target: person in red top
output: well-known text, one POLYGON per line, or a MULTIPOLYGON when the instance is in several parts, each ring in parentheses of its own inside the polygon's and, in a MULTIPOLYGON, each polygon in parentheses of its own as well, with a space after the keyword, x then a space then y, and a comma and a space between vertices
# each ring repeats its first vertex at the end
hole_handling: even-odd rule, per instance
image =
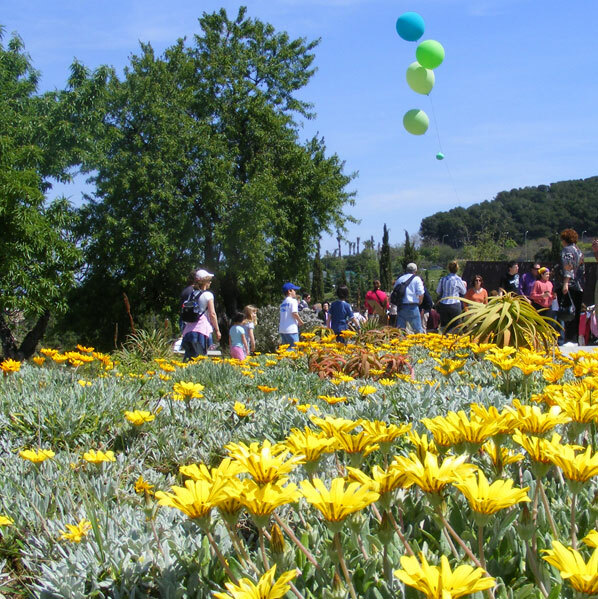
POLYGON ((478 274, 474 276, 470 283, 470 286, 465 295, 464 298, 475 302, 486 304, 488 303, 488 295, 487 291, 483 286, 483 280, 482 276, 478 274))
POLYGON ((533 306, 537 309, 548 309, 542 314, 546 316, 554 317, 551 310, 552 301, 557 297, 553 289, 553 283, 549 280, 550 270, 545 267, 539 268, 540 279, 535 282, 529 297, 530 297, 533 306))
POLYGON ((375 314, 378 315, 379 323, 386 325, 387 323, 388 298, 386 293, 380 289, 381 284, 379 280, 373 280, 373 289, 368 291, 365 296, 365 302, 368 314, 368 318, 375 314))

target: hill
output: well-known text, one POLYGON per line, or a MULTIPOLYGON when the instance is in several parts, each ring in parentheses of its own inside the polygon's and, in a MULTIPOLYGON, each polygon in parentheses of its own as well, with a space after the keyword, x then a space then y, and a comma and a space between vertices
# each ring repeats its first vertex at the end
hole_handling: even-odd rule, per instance
POLYGON ((424 241, 444 241, 454 247, 460 247, 466 240, 473 241, 482 230, 498 235, 505 232, 517 243, 522 244, 525 239, 550 238, 554 233, 570 227, 576 230, 581 237, 582 233, 598 234, 598 176, 585 179, 563 181, 535 187, 528 187, 499 192, 493 200, 475 204, 467 208, 459 207, 446 211, 436 213, 421 220, 420 235, 424 241))

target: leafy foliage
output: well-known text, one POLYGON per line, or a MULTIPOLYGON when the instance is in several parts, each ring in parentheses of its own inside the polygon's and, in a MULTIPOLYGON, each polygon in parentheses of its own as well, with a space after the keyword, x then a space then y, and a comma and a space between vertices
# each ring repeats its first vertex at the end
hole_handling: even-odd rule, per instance
MULTIPOLYGON (((67 306, 67 292, 74 283, 74 272, 79 263, 80 255, 71 232, 75 214, 66 200, 59 199, 48 205, 44 195, 51 187, 51 180, 66 181, 70 178, 69 168, 77 161, 78 148, 73 144, 68 120, 72 106, 60 93, 36 94, 38 73, 34 70, 19 38, 14 36, 5 47, 0 44, 0 285, 1 293, 0 316, 0 334, 4 357, 22 358, 31 356, 47 325, 50 313, 64 311, 67 306), (14 324, 25 316, 28 330, 20 345, 14 334, 14 324)), ((3 32, 0 28, 0 42, 3 32)))
POLYGON ((91 296, 101 303, 93 313, 85 312, 77 325, 86 337, 89 330, 105 344, 112 338, 115 320, 125 332, 119 297, 125 291, 138 316, 150 312, 172 317, 182 274, 198 266, 198 262, 217 274, 213 291, 224 300, 224 310, 230 314, 246 303, 264 304, 273 299, 282 280, 294 280, 305 286, 316 244, 322 232, 342 228, 347 217, 343 209, 353 198, 345 189, 353 176, 343 174, 343 164, 337 155, 328 156, 323 139, 313 138, 301 144, 298 135, 298 119, 311 117, 311 106, 298 96, 313 74, 314 50, 317 44, 276 32, 272 26, 247 17, 243 7, 233 21, 224 10, 200 18, 201 33, 188 45, 181 39, 158 57, 149 44, 142 44, 138 55, 133 55, 121 81, 113 75, 106 85, 97 151, 86 163, 97 191, 82 210, 81 233, 85 238, 87 270, 76 300, 91 296))

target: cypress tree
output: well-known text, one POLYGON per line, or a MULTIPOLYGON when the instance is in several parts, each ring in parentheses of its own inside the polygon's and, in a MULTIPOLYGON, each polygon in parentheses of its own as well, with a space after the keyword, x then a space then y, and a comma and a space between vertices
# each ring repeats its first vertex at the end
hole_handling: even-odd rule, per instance
POLYGON ((379 264, 381 288, 384 290, 388 290, 392 288, 393 281, 392 274, 392 269, 390 248, 389 241, 389 235, 387 226, 384 223, 382 244, 380 252, 379 264))
POLYGON ((412 263, 410 262, 416 263, 418 258, 418 253, 414 246, 410 241, 409 234, 405 229, 405 242, 403 255, 402 262, 403 272, 407 271, 406 270, 407 264, 412 263))
POLYGON ((312 269, 312 285, 311 289, 312 301, 319 302, 323 300, 324 294, 324 280, 322 264, 320 254, 320 245, 318 242, 312 269))

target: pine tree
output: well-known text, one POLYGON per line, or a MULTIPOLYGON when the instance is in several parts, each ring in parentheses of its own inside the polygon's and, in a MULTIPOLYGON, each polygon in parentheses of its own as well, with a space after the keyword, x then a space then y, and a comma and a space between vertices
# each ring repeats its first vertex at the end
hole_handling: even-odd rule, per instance
POLYGON ((410 241, 409 234, 405 229, 405 242, 402 260, 403 273, 406 271, 407 264, 412 263, 416 263, 418 258, 418 253, 414 246, 410 241))
POLYGON ((379 264, 381 288, 384 290, 388 290, 392 288, 393 281, 392 278, 392 269, 388 228, 384 223, 382 244, 380 253, 379 264))
POLYGON ((311 293, 313 302, 319 302, 323 300, 324 294, 324 280, 322 264, 320 256, 320 243, 317 244, 316 254, 314 258, 312 270, 312 282, 311 293))

